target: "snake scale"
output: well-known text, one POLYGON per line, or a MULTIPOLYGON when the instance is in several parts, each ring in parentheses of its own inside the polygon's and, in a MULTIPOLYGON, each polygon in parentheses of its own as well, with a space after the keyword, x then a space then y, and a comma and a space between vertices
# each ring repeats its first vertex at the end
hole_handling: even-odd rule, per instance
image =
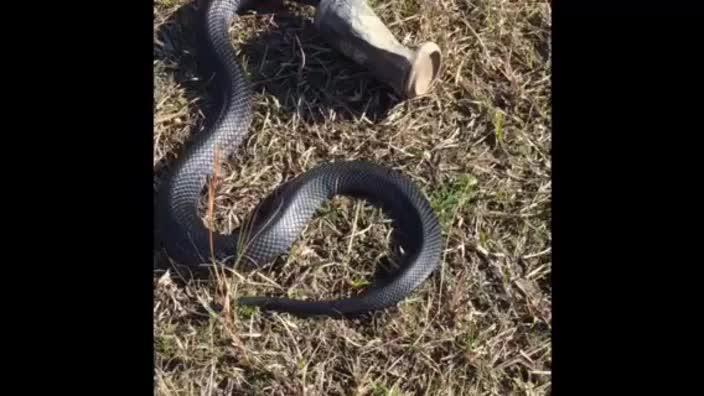
POLYGON ((252 90, 240 65, 235 61, 236 56, 228 31, 242 4, 241 0, 209 0, 205 8, 206 37, 210 52, 216 60, 218 87, 224 90, 221 111, 212 126, 196 136, 167 174, 158 193, 156 223, 162 244, 170 258, 183 264, 196 265, 208 262, 214 256, 218 260, 238 257, 259 266, 288 251, 320 206, 338 194, 366 200, 382 209, 390 217, 404 251, 398 272, 382 282, 373 284, 360 295, 337 300, 302 300, 274 297, 239 297, 238 304, 299 315, 345 316, 361 314, 394 306, 427 279, 438 266, 442 249, 441 230, 437 219, 427 200, 408 178, 398 172, 367 161, 343 161, 324 163, 283 184, 259 204, 247 225, 227 236, 212 232, 213 248, 211 252, 210 233, 198 213, 199 200, 213 169, 217 147, 229 155, 243 142, 252 119, 251 100, 252 90))

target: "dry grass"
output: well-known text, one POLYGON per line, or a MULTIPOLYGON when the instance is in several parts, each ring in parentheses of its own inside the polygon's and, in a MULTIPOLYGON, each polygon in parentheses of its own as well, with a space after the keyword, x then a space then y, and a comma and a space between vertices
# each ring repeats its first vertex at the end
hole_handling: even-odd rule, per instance
MULTIPOLYGON (((432 201, 443 223, 446 246, 441 269, 424 286, 396 308, 362 320, 310 320, 235 308, 234 299, 240 294, 271 294, 313 298, 346 296, 364 286, 387 255, 389 227, 379 211, 362 202, 339 198, 324 207, 287 256, 259 270, 237 269, 197 279, 174 267, 154 270, 155 388, 157 394, 395 395, 438 394, 547 394, 551 383, 550 124, 550 6, 548 2, 491 0, 376 0, 370 2, 395 35, 409 47, 431 39, 444 50, 443 78, 430 96, 399 104, 388 90, 330 48, 311 25, 312 8, 289 4, 275 15, 245 16, 233 26, 232 37, 257 89, 255 116, 249 140, 223 168, 215 199, 215 229, 226 232, 236 228, 257 203, 282 182, 326 160, 363 158, 393 167, 412 177, 432 201)), ((162 169, 176 156, 185 139, 198 131, 214 110, 209 79, 197 50, 194 6, 184 0, 155 2, 155 110, 154 139, 155 189, 162 169)))

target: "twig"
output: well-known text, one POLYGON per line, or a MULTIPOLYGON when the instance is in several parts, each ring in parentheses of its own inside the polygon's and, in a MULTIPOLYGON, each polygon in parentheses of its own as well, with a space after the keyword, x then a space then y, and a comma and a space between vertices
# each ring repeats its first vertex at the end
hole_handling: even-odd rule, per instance
POLYGON ((215 261, 215 257, 213 237, 214 217, 214 198, 216 189, 216 185, 219 178, 219 151, 216 146, 214 154, 215 155, 213 167, 213 177, 209 185, 209 204, 208 213, 210 225, 209 232, 209 242, 212 260, 215 261))

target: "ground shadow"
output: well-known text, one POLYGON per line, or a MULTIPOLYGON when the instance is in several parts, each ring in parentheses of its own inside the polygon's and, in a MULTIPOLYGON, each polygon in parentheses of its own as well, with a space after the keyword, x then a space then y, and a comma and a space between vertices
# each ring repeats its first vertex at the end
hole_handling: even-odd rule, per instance
MULTIPOLYGON (((248 37, 242 45, 233 44, 239 53, 239 59, 246 71, 256 93, 275 97, 283 111, 282 117, 295 115, 307 123, 321 123, 331 111, 335 113, 335 119, 343 121, 365 117, 372 122, 381 121, 390 109, 401 101, 392 89, 376 80, 369 71, 353 62, 328 45, 309 18, 304 18, 287 8, 282 8, 256 17, 250 12, 242 12, 242 21, 236 22, 235 27, 245 24, 258 23, 267 25, 261 33, 248 37)), ((203 11, 194 2, 177 9, 155 32, 154 59, 166 64, 176 83, 183 87, 189 102, 195 103, 203 113, 205 125, 197 125, 195 129, 205 126, 217 116, 220 101, 218 89, 215 85, 213 61, 205 42, 203 11)))
POLYGON ((256 91, 274 96, 286 113, 295 114, 307 123, 320 123, 333 111, 337 120, 348 121, 365 117, 374 124, 384 118, 388 110, 400 102, 399 98, 390 88, 373 78, 370 72, 342 55, 327 44, 312 22, 287 12, 280 12, 273 15, 270 23, 275 26, 254 37, 241 47, 243 55, 247 58, 246 65, 256 91))

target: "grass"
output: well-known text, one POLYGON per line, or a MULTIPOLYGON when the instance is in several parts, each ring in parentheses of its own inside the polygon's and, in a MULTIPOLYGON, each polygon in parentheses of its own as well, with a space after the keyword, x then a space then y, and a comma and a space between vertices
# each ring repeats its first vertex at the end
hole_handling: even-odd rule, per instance
POLYGON ((460 175, 456 180, 452 180, 440 186, 430 194, 430 202, 442 226, 447 229, 460 209, 475 195, 477 183, 477 179, 470 175, 460 175))
MULTIPOLYGON (((216 230, 226 233, 241 226, 251 210, 279 184, 324 161, 363 158, 397 169, 412 178, 428 197, 441 220, 446 245, 440 270, 397 308, 358 320, 306 320, 233 305, 237 296, 267 294, 314 298, 341 297, 358 293, 388 261, 390 225, 382 213, 366 203, 339 196, 324 206, 287 255, 256 271, 237 267, 205 278, 191 277, 185 269, 170 265, 158 251, 155 256, 154 289, 155 394, 163 395, 220 394, 324 395, 399 395, 548 394, 551 382, 551 213, 550 2, 490 0, 377 0, 370 3, 400 41, 409 47, 430 39, 442 47, 444 64, 440 82, 429 96, 398 102, 389 90, 329 47, 312 26, 313 8, 288 4, 276 14, 246 15, 233 25, 232 40, 256 90, 255 116, 247 141, 223 167, 212 204, 203 196, 203 212, 216 230), (205 214, 210 203, 214 208, 212 219, 205 214)), ((154 189, 158 189, 161 175, 188 140, 216 110, 212 83, 197 49, 195 4, 184 0, 156 1, 154 7, 154 167, 154 189)))

